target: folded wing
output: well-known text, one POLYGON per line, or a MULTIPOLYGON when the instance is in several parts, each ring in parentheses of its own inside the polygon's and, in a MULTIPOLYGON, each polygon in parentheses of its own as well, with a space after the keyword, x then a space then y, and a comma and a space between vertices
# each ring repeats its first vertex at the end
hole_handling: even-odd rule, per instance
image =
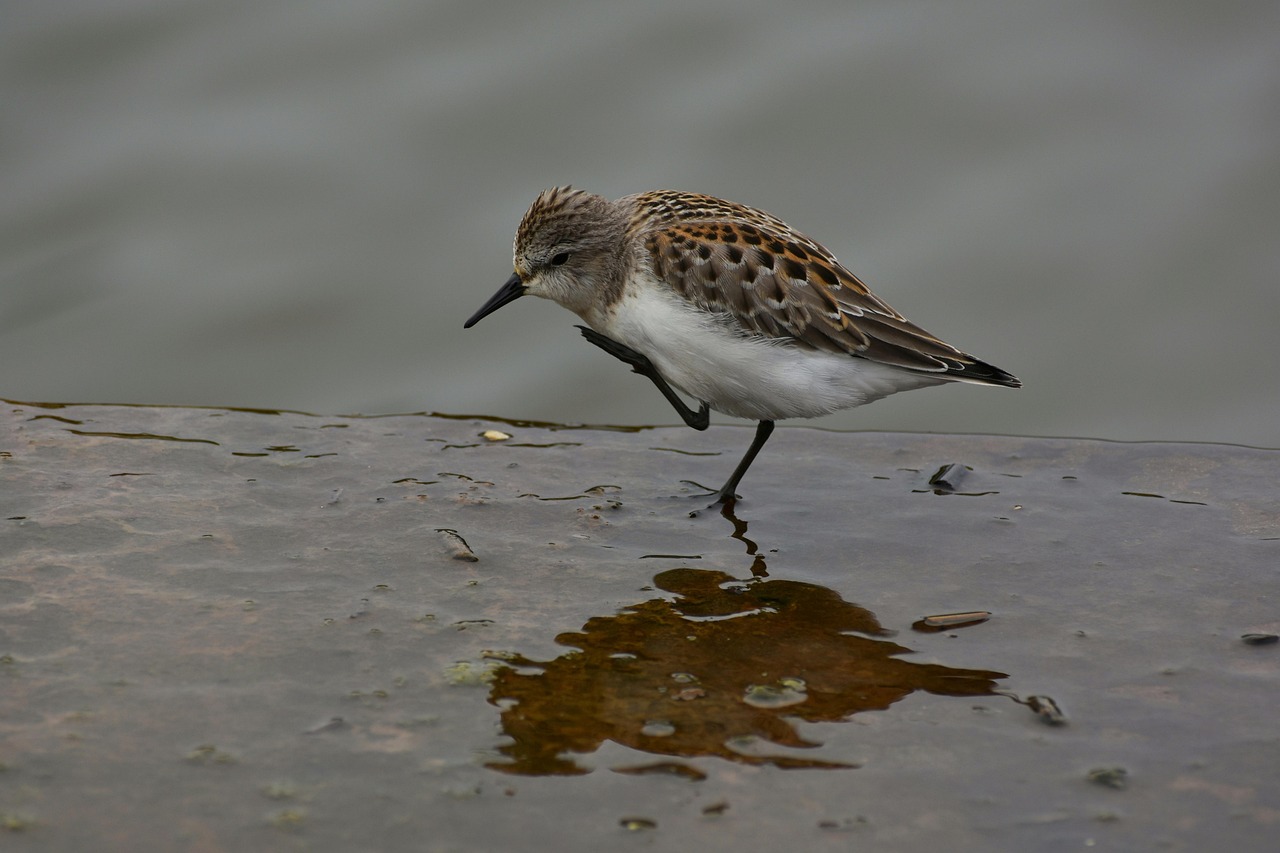
MULTIPOLYGON (((646 244, 653 259, 654 273, 683 297, 706 310, 727 314, 752 333, 827 352, 842 353, 948 379, 1018 387, 1021 383, 1012 375, 963 352, 913 324, 872 293, 825 248, 762 211, 709 198, 714 204, 714 220, 661 215, 646 231, 646 244)), ((683 210, 700 213, 698 203, 688 203, 683 210)), ((664 200, 668 214, 671 200, 664 200)))

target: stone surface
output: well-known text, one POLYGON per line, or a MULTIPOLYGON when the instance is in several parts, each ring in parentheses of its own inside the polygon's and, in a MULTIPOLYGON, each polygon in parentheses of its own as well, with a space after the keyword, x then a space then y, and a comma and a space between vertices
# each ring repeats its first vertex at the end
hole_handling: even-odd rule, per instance
POLYGON ((1227 446, 779 429, 743 483, 744 499, 723 512, 683 478, 718 486, 750 440, 749 429, 595 429, 424 415, 366 418, 217 410, 7 403, 0 418, 0 841, 4 850, 353 850, 850 849, 1270 849, 1280 828, 1280 645, 1248 645, 1241 635, 1280 631, 1280 452, 1227 446), (930 628, 924 617, 964 614, 930 628))

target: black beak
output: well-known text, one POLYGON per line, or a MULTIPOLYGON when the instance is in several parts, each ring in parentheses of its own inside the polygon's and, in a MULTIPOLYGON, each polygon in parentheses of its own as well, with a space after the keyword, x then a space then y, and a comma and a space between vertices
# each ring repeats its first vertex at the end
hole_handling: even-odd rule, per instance
POLYGON ((518 274, 514 273, 492 297, 473 315, 464 324, 464 328, 470 328, 484 317, 525 294, 526 289, 518 274))

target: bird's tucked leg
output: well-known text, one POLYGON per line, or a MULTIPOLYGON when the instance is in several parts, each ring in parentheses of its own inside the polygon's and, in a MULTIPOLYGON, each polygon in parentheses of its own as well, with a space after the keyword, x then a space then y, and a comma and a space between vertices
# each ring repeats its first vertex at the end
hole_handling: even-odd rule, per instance
MULTIPOLYGON (((698 430, 706 430, 709 425, 709 405, 704 401, 696 412, 690 408, 669 385, 646 356, 618 342, 587 327, 578 325, 578 328, 586 340, 618 359, 631 366, 633 372, 650 379, 673 406, 687 425, 698 430)), ((736 478, 731 481, 736 485, 736 478)))

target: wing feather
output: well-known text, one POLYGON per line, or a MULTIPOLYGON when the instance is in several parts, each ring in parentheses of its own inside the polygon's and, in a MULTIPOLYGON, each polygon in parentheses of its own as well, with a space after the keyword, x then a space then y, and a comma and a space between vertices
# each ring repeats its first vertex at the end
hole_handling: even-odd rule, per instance
MULTIPOLYGON (((961 351, 915 325, 877 297, 827 249, 762 211, 708 197, 656 192, 642 230, 656 276, 689 301, 710 312, 727 314, 747 332, 821 351, 846 354, 916 371, 993 384, 1016 384, 1014 377, 961 351)), ((637 200, 645 208, 645 195, 637 200)))

